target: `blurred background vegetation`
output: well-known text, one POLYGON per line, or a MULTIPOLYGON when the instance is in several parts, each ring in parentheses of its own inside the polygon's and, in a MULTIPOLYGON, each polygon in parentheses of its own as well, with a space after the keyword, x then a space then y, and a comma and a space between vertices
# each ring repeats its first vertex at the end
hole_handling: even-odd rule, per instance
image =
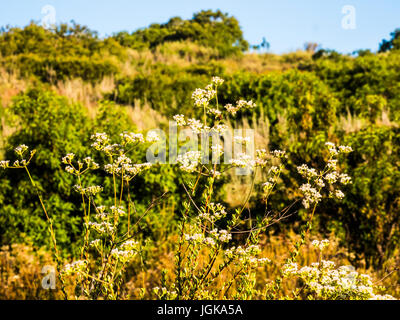
MULTIPOLYGON (((362 49, 349 56, 308 43, 303 50, 277 55, 260 50, 269 46, 265 40, 261 46, 251 46, 244 38, 238 21, 233 17, 218 11, 201 11, 188 20, 175 17, 166 22, 130 33, 122 32, 101 39, 96 32, 76 23, 58 25, 53 31, 33 23, 23 28, 3 27, 0 33, 0 158, 13 159, 13 146, 25 144, 39 151, 30 167, 54 219, 58 244, 71 256, 76 254, 82 229, 82 219, 79 196, 72 191, 73 179, 63 171, 60 160, 66 153, 73 152, 81 157, 91 155, 90 136, 96 132, 106 132, 115 137, 124 130, 143 131, 155 128, 167 128, 168 120, 173 114, 198 115, 191 102, 191 91, 207 84, 212 76, 217 75, 226 80, 219 93, 220 103, 230 103, 239 99, 254 100, 258 106, 229 124, 234 128, 251 128, 256 130, 256 148, 287 150, 291 154, 280 186, 272 198, 271 208, 278 211, 293 203, 301 180, 295 171, 297 164, 308 163, 316 166, 322 162, 319 151, 327 140, 352 146, 354 151, 345 162, 344 168, 352 178, 354 184, 347 186, 344 202, 326 201, 319 206, 313 237, 334 237, 339 251, 331 251, 335 258, 342 249, 342 259, 379 277, 389 273, 385 283, 394 295, 399 292, 400 280, 400 128, 400 30, 396 30, 383 40, 377 53, 362 49)), ((38 293, 36 273, 20 267, 35 254, 45 259, 49 241, 45 221, 36 197, 22 171, 0 171, 0 222, 1 266, 2 285, 0 298, 15 297, 43 298, 44 293, 38 293), (19 269, 25 278, 26 290, 15 290, 13 280, 19 269)), ((146 286, 154 285, 151 273, 158 274, 155 261, 173 263, 170 240, 174 238, 176 222, 179 218, 183 191, 180 185, 181 174, 172 166, 160 165, 134 183, 134 190, 138 218, 153 199, 168 191, 163 203, 151 210, 137 226, 138 236, 150 239, 151 243, 141 264, 132 268, 130 283, 147 279, 146 286), (149 271, 143 276, 144 267, 149 271)), ((303 218, 303 210, 295 204, 291 218, 267 230, 265 235, 266 251, 283 257, 288 249, 287 241, 298 228, 303 218)), ((245 194, 250 188, 249 180, 232 175, 221 182, 218 199, 232 209, 239 205, 237 194, 245 194)), ((262 204, 258 202, 256 188, 248 205, 253 216, 265 213, 262 204)), ((105 174, 87 177, 106 188, 111 184, 105 174)), ((136 150, 134 160, 145 161, 145 150, 136 150)))

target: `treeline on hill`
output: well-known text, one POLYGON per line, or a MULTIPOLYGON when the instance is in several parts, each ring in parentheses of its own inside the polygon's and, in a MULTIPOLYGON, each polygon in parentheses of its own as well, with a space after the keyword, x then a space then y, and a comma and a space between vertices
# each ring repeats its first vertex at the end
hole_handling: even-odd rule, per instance
MULTIPOLYGON (((268 124, 269 148, 286 149, 289 153, 289 171, 282 178, 282 186, 272 199, 271 208, 283 208, 292 203, 300 182, 292 179, 298 163, 309 163, 316 166, 323 161, 316 156, 326 141, 333 141, 352 146, 354 150, 345 165, 354 182, 346 191, 347 196, 343 202, 332 201, 321 206, 314 230, 327 234, 332 232, 356 254, 355 263, 362 259, 369 265, 380 267, 383 261, 396 255, 400 240, 400 83, 400 31, 393 32, 390 40, 383 40, 378 53, 359 51, 357 55, 344 55, 333 51, 301 52, 281 56, 245 53, 249 47, 235 18, 221 12, 201 11, 188 20, 176 17, 163 24, 155 24, 131 33, 121 32, 105 38, 78 24, 60 25, 54 30, 47 30, 33 23, 23 28, 4 27, 0 35, 0 67, 30 81, 31 87, 18 95, 1 114, 16 129, 5 137, 5 158, 11 158, 11 147, 23 143, 39 150, 32 171, 55 217, 55 226, 59 243, 72 248, 81 227, 80 199, 67 188, 71 182, 60 166, 60 158, 72 150, 80 156, 89 154, 90 135, 95 132, 107 132, 112 136, 133 128, 124 111, 137 101, 145 102, 167 118, 177 113, 192 115, 198 112, 192 106, 191 91, 207 84, 211 76, 218 75, 226 80, 219 93, 221 103, 244 99, 253 100, 258 108, 242 115, 251 123, 261 118, 268 124), (76 78, 95 84, 108 75, 115 79, 115 88, 104 94, 95 119, 91 118, 83 106, 51 91, 51 84, 76 78), (267 70, 270 63, 283 66, 272 71, 267 70)), ((25 241, 40 245, 47 244, 46 226, 32 190, 27 187, 28 182, 16 171, 1 171, 0 176, 0 231, 2 244, 25 241)), ((161 166, 134 186, 139 212, 144 210, 153 196, 168 191, 168 208, 179 217, 180 176, 172 166, 161 166)), ((154 236, 166 224, 153 214, 143 220, 139 231, 154 236)), ((277 231, 294 228, 302 217, 302 209, 298 206, 290 220, 276 227, 277 231)), ((138 149, 137 159, 142 161, 146 151, 138 149)), ((105 175, 100 182, 107 187, 110 183, 105 175)), ((253 214, 257 214, 258 204, 252 201, 253 214)), ((173 227, 173 216, 168 223, 173 227)))

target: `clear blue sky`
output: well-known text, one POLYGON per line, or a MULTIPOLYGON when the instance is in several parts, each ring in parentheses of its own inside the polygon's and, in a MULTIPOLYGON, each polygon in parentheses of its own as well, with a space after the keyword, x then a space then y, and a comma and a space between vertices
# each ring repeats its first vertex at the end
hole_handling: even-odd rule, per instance
POLYGON ((103 36, 122 30, 132 31, 144 27, 154 22, 166 22, 170 17, 177 16, 184 18, 191 18, 193 13, 205 9, 220 9, 238 18, 246 39, 252 44, 259 44, 264 36, 270 43, 270 51, 278 53, 292 51, 303 47, 304 42, 315 42, 321 44, 325 48, 334 49, 348 54, 357 49, 370 49, 375 51, 383 38, 389 38, 389 33, 400 26, 400 0, 216 0, 204 0, 200 1, 184 0, 116 0, 109 1, 101 0, 9 0, 0 2, 0 25, 24 26, 31 20, 40 21, 45 15, 41 13, 43 6, 52 5, 56 10, 56 23, 74 21, 86 25, 97 31, 103 36), (355 9, 356 24, 355 29, 342 29, 342 20, 344 15, 341 8, 346 5, 352 5, 355 9))

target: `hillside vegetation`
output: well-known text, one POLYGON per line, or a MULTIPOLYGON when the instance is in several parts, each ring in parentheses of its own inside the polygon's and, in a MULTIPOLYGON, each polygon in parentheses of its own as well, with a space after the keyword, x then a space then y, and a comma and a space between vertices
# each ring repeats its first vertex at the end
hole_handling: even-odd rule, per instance
MULTIPOLYGON (((128 209, 133 202, 132 221, 127 216, 121 217, 121 234, 133 234, 140 247, 138 257, 122 266, 118 285, 125 288, 117 295, 112 287, 90 289, 83 280, 81 288, 87 297, 130 298, 276 298, 291 295, 297 282, 293 279, 264 293, 265 279, 280 279, 283 267, 295 262, 307 266, 319 258, 308 240, 330 238, 331 244, 325 252, 326 257, 340 265, 352 264, 359 271, 368 274, 391 295, 400 297, 400 50, 398 30, 382 41, 379 52, 360 51, 350 56, 330 50, 302 50, 280 55, 249 50, 250 45, 244 38, 238 20, 219 11, 201 11, 188 20, 175 17, 166 22, 132 32, 123 31, 105 38, 79 24, 62 24, 52 31, 33 23, 23 28, 4 27, 0 34, 0 159, 15 160, 14 148, 23 144, 36 151, 29 164, 29 172, 35 183, 33 187, 24 170, 10 169, 0 171, 0 207, 1 277, 0 298, 49 298, 48 292, 41 290, 37 275, 45 261, 63 262, 77 260, 84 254, 88 243, 86 221, 92 200, 109 206, 117 202, 115 188, 121 189, 121 205, 128 209), (280 170, 266 205, 264 184, 269 175, 259 172, 253 178, 230 173, 214 181, 215 176, 189 176, 176 165, 157 164, 130 182, 131 193, 125 199, 125 185, 103 170, 90 171, 84 176, 85 185, 99 185, 105 190, 84 201, 84 192, 75 192, 76 176, 67 173, 61 159, 72 152, 77 160, 91 155, 97 163, 109 163, 108 153, 93 153, 91 136, 96 133, 106 133, 110 141, 117 141, 124 132, 146 132, 157 127, 168 133, 168 123, 175 115, 203 120, 203 108, 195 108, 192 93, 198 88, 205 88, 216 75, 225 81, 212 80, 218 87, 216 105, 223 106, 242 100, 254 102, 255 107, 243 109, 225 123, 230 128, 255 129, 256 149, 285 150, 284 166, 280 170), (196 281, 187 274, 162 271, 176 267, 196 271, 193 261, 179 261, 184 227, 187 216, 196 217, 196 210, 192 203, 202 203, 198 209, 208 208, 210 198, 230 211, 240 213, 243 222, 238 228, 244 231, 252 220, 262 223, 262 231, 253 236, 259 240, 262 255, 274 260, 252 278, 246 278, 240 273, 231 281, 228 271, 221 272, 221 279, 213 283, 202 273, 196 281), (315 207, 311 215, 301 202, 304 178, 298 168, 302 164, 321 169, 331 159, 325 151, 327 142, 351 147, 353 151, 339 160, 337 169, 348 174, 353 182, 342 187, 345 197, 341 200, 328 196, 315 207), (52 236, 37 195, 42 199, 51 218, 52 236), (267 211, 274 217, 266 229, 263 218, 267 211), (33 257, 41 257, 29 268, 20 268, 33 257), (55 238, 59 253, 58 258, 51 255, 55 238), (22 278, 22 288, 13 280, 15 276, 22 278), (192 282, 198 282, 196 287, 180 288, 192 282), (293 244, 302 244, 294 256, 293 244), (224 283, 226 291, 215 290, 224 283), (290 215, 280 216, 289 207, 290 215)), ((207 259, 219 250, 208 252, 189 243, 190 253, 206 266, 219 262, 219 258, 207 259)), ((133 163, 145 163, 147 144, 139 144, 128 154, 133 163)), ((296 293, 292 298, 336 298, 340 296, 320 295, 310 286, 309 292, 296 293)), ((238 236, 233 239, 236 245, 251 245, 250 241, 238 236)), ((207 118, 204 124, 213 128, 221 120, 207 118)), ((79 295, 69 283, 66 287, 70 296, 79 295)), ((57 289, 50 298, 60 298, 62 293, 57 289)), ((346 293, 350 299, 364 295, 346 293)), ((190 232, 203 232, 194 225, 190 232)), ((304 275, 300 275, 301 282, 308 283, 304 275)))

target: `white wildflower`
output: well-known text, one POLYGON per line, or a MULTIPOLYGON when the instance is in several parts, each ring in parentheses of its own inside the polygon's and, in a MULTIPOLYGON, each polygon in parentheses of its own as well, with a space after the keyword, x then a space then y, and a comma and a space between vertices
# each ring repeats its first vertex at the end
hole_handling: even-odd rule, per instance
POLYGON ((19 146, 14 149, 14 152, 18 155, 22 157, 24 153, 28 150, 28 146, 27 146, 24 144, 23 144, 19 146))
POLYGON ((160 137, 158 135, 155 131, 151 131, 147 133, 146 141, 150 143, 160 141, 160 137))
POLYGON ((339 146, 339 152, 344 153, 349 153, 353 151, 353 149, 349 146, 341 146, 343 145, 339 146))
POLYGON ((238 136, 234 136, 234 141, 237 143, 243 144, 248 143, 250 143, 251 140, 250 137, 244 137, 238 136))
POLYGON ((224 80, 217 76, 214 76, 212 79, 212 83, 213 83, 218 86, 223 84, 224 82, 224 80))
POLYGON ((325 175, 325 179, 328 183, 332 184, 336 182, 338 178, 338 173, 336 171, 332 171, 334 172, 331 172, 325 175))
POLYGON ((180 114, 176 114, 178 115, 173 116, 173 118, 176 122, 178 126, 182 126, 186 125, 186 123, 184 115, 180 114))
POLYGON ((344 185, 350 184, 352 180, 351 181, 351 177, 346 174, 340 174, 339 179, 340 179, 340 183, 344 185))
POLYGON ((199 151, 190 151, 186 153, 177 157, 177 162, 180 163, 180 169, 189 173, 194 172, 197 168, 201 159, 202 155, 203 154, 199 151))
POLYGON ((0 161, 0 167, 4 169, 9 168, 10 164, 9 165, 10 161, 8 160, 2 160, 4 161, 0 161))
POLYGON ((198 134, 202 132, 203 124, 198 120, 192 118, 188 120, 188 124, 191 129, 194 132, 192 133, 198 134))

